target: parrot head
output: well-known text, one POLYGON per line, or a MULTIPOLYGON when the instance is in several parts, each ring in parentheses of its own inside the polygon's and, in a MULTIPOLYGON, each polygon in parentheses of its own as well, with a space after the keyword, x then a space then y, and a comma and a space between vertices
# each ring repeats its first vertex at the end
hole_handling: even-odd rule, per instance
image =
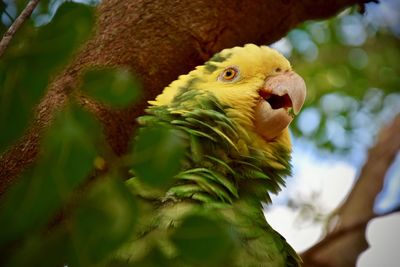
POLYGON ((189 90, 196 90, 201 93, 211 93, 223 105, 227 107, 226 111, 228 116, 240 124, 249 131, 255 132, 259 137, 268 142, 283 136, 288 139, 287 127, 300 110, 305 100, 306 88, 304 80, 293 71, 288 60, 277 51, 266 46, 258 46, 250 44, 241 47, 236 47, 222 50, 203 65, 198 67, 186 75, 183 75, 164 89, 163 93, 157 97, 155 101, 148 102, 154 106, 167 105, 172 105, 179 100, 179 96, 189 90))

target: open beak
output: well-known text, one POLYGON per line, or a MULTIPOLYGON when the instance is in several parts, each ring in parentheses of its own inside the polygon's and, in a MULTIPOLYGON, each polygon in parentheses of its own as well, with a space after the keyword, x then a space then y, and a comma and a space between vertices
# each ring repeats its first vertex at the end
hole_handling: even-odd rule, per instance
POLYGON ((299 75, 292 71, 289 71, 284 73, 268 78, 263 87, 259 91, 260 99, 255 108, 255 128, 257 132, 267 140, 271 140, 276 137, 290 124, 293 119, 294 114, 298 114, 305 100, 306 94, 306 88, 304 80, 299 75))

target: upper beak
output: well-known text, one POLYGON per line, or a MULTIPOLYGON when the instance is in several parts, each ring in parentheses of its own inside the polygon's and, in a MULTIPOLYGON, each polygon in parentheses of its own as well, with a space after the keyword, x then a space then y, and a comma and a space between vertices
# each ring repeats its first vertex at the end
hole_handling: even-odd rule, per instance
POLYGON ((299 75, 292 71, 290 71, 268 78, 265 82, 264 86, 259 90, 260 100, 255 109, 255 127, 258 133, 268 140, 272 139, 279 135, 290 123, 294 119, 290 113, 290 109, 292 109, 294 114, 298 114, 305 101, 306 93, 306 88, 304 80, 299 75))

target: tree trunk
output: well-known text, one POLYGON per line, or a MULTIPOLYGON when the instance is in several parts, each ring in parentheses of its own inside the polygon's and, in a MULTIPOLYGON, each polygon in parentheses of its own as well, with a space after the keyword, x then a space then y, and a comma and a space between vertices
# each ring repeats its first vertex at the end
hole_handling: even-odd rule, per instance
POLYGON ((77 86, 83 70, 95 66, 124 66, 129 68, 139 79, 143 87, 143 97, 139 103, 124 110, 110 110, 93 102, 82 100, 81 103, 93 111, 103 124, 105 136, 116 156, 124 154, 135 125, 135 118, 142 113, 147 100, 154 98, 167 85, 181 74, 185 73, 206 60, 214 53, 224 48, 252 43, 259 44, 269 44, 283 37, 290 29, 307 20, 327 18, 336 14, 348 6, 370 2, 370 0, 305 0, 301 1, 283 0, 227 1, 215 0, 193 1, 161 0, 157 1, 143 0, 103 0, 98 9, 97 26, 92 37, 77 54, 71 62, 49 85, 48 91, 38 105, 35 120, 22 138, 0 157, 0 194, 2 194, 21 172, 34 161, 38 151, 42 131, 48 125, 56 111, 63 105, 77 86))

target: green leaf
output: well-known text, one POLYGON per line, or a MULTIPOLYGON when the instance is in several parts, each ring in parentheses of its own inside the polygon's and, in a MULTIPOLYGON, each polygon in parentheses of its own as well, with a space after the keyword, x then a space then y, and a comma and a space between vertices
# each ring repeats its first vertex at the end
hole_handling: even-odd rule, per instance
POLYGON ((45 235, 33 235, 21 246, 19 246, 17 250, 12 250, 8 254, 9 258, 6 262, 6 266, 12 267, 27 266, 39 266, 44 267, 63 266, 66 264, 68 256, 73 251, 71 241, 65 228, 60 229, 60 231, 52 232, 45 235))
POLYGON ((88 70, 85 74, 83 80, 82 90, 90 96, 99 101, 115 107, 123 107, 128 105, 138 98, 139 94, 139 87, 137 82, 129 70, 121 68, 115 69, 106 68, 102 69, 96 69, 88 70))
POLYGON ((71 223, 71 234, 75 248, 77 262, 71 262, 71 266, 90 266, 103 260, 131 237, 138 217, 138 211, 136 203, 133 198, 133 196, 125 185, 120 180, 108 178, 99 182, 92 188, 87 197, 76 212, 71 223))
POLYGON ((43 95, 50 78, 61 66, 67 62, 72 53, 89 35, 92 29, 94 18, 92 8, 85 5, 68 2, 61 6, 52 21, 48 24, 38 28, 34 27, 31 20, 26 21, 24 25, 17 33, 0 62, 0 153, 21 135, 34 115, 34 107, 43 95))
POLYGON ((5 0, 0 0, 0 14, 1 14, 5 11, 6 7, 6 5, 4 1, 5 0))
POLYGON ((168 258, 157 248, 151 250, 151 251, 148 255, 138 262, 128 265, 130 263, 126 263, 126 265, 115 265, 115 263, 112 264, 107 266, 111 267, 161 267, 159 266, 166 267, 173 267, 178 266, 176 262, 177 261, 172 260, 168 258))
POLYGON ((90 115, 75 107, 68 107, 57 115, 54 122, 44 135, 44 139, 37 164, 21 177, 18 183, 8 191, 0 209, 0 224, 8 226, 0 230, 0 244, 23 237, 28 231, 37 229, 47 223, 51 216, 71 194, 72 190, 85 180, 94 166, 94 161, 97 156, 97 150, 100 128, 90 115))
POLYGON ((190 264, 200 264, 203 266, 223 266, 222 262, 226 260, 231 251, 234 246, 233 237, 226 226, 221 221, 198 215, 193 215, 186 218, 176 230, 172 237, 174 243, 180 253, 180 256, 190 264))
POLYGON ((178 173, 181 167, 181 163, 186 150, 187 145, 184 135, 181 131, 176 130, 163 126, 158 127, 147 127, 140 130, 136 141, 134 145, 133 159, 134 161, 133 167, 134 172, 143 182, 153 186, 162 186, 167 184, 171 181, 172 177, 178 173))
POLYGON ((70 105, 65 109, 60 111, 54 122, 45 135, 42 148, 45 153, 44 160, 52 163, 51 168, 47 168, 49 172, 63 180, 67 180, 74 185, 74 179, 80 180, 87 175, 94 166, 94 161, 98 156, 99 145, 105 145, 101 133, 101 128, 99 124, 92 115, 83 110, 79 107, 75 105, 70 105))

